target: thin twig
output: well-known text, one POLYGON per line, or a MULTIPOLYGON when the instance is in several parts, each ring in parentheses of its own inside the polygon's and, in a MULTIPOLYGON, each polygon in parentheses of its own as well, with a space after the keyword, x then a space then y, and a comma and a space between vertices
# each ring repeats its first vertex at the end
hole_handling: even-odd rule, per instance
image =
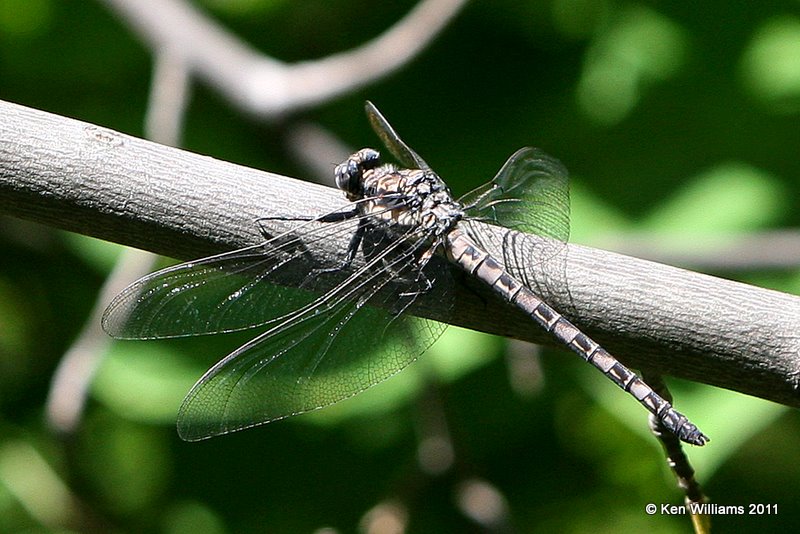
MULTIPOLYGON (((663 425, 663 421, 654 415, 649 414, 649 424, 652 432, 662 445, 668 465, 675 476, 679 487, 684 493, 684 501, 689 511, 696 534, 709 534, 711 526, 711 519, 709 515, 696 512, 693 507, 709 502, 695 476, 695 472, 683 448, 681 441, 663 425)), ((655 373, 643 372, 642 377, 656 392, 669 402, 673 403, 673 398, 661 376, 655 373)))
MULTIPOLYGON (((666 429, 661 419, 652 414, 649 417, 649 423, 653 434, 661 443, 664 449, 669 467, 675 475, 679 486, 684 493, 687 504, 694 503, 699 505, 708 501, 695 477, 695 473, 684 451, 680 440, 673 433, 666 429)), ((643 372, 642 377, 656 392, 669 402, 673 404, 673 398, 661 376, 654 373, 643 372)))

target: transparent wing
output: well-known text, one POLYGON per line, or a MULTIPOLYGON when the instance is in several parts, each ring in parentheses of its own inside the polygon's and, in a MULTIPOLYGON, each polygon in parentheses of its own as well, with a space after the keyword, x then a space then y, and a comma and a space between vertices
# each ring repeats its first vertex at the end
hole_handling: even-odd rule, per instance
POLYGON ((339 233, 354 233, 357 223, 354 219, 339 222, 309 225, 302 241, 294 231, 279 235, 259 245, 185 263, 158 271, 136 281, 117 296, 103 313, 102 326, 109 335, 123 339, 155 339, 221 333, 261 326, 274 322, 314 300, 319 293, 340 283, 347 273, 334 270, 315 276, 308 275, 324 267, 307 250, 306 243, 335 238, 339 233))
POLYGON ((411 169, 416 169, 429 170, 430 168, 426 162, 412 149, 402 140, 386 119, 370 101, 366 101, 365 108, 368 119, 374 131, 396 159, 404 166, 411 169))
POLYGON ((394 241, 388 248, 376 247, 377 253, 364 268, 353 274, 338 287, 277 323, 264 333, 230 354, 207 372, 189 392, 179 412, 178 429, 182 439, 194 441, 265 423, 323 407, 356 394, 396 373, 414 360, 437 339, 447 325, 402 314, 420 297, 441 300, 447 297, 447 271, 437 259, 421 270, 415 265, 424 240, 411 247, 400 241, 394 241))
POLYGON ((503 263, 510 272, 541 295, 557 293, 566 289, 566 263, 565 244, 569 237, 569 191, 567 171, 559 161, 534 148, 522 148, 512 155, 492 180, 458 200, 465 206, 466 217, 463 228, 479 243, 487 247, 486 237, 470 223, 476 220, 486 222, 515 230, 520 233, 507 233, 500 245, 503 263), (534 280, 529 276, 531 268, 544 263, 548 265, 551 274, 559 273, 554 277, 543 280, 534 280))
POLYGON ((467 194, 459 200, 466 208, 466 213, 470 217, 516 230, 565 242, 569 239, 569 196, 568 173, 561 163, 538 149, 526 147, 514 153, 491 181, 467 194))

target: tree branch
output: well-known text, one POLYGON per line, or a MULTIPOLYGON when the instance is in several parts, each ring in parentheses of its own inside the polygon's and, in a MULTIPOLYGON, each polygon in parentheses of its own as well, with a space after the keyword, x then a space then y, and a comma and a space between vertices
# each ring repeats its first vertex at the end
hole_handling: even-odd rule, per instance
POLYGON ((276 117, 301 108, 306 108, 362 87, 394 72, 423 50, 465 4, 467 0, 423 0, 407 15, 384 33, 358 48, 317 60, 288 64, 269 57, 252 48, 186 2, 177 0, 103 0, 107 5, 126 21, 153 50, 169 49, 182 57, 191 70, 222 93, 241 110, 264 117, 276 117))
MULTIPOLYGON (((190 259, 259 242, 261 237, 254 219, 267 215, 317 215, 343 207, 344 199, 336 190, 215 160, 120 134, 106 129, 0 101, 0 212, 182 259, 190 259)), ((629 365, 731 389, 796 407, 800 406, 800 298, 793 296, 595 249, 569 245, 565 272, 547 263, 533 267, 528 275, 535 290, 629 365)), ((426 310, 430 315, 462 326, 540 343, 553 341, 521 313, 487 293, 479 283, 457 289, 455 314, 443 309, 426 310)), ((344 235, 341 242, 307 244, 314 255, 331 256, 347 245, 344 235)), ((487 246, 496 250, 506 230, 485 225, 487 246)))

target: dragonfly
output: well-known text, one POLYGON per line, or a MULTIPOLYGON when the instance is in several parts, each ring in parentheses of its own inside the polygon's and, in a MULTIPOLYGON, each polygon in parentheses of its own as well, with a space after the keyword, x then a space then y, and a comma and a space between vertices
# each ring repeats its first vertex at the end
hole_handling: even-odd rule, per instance
POLYGON ((292 217, 297 226, 272 236, 265 222, 286 217, 264 217, 259 223, 265 241, 249 247, 169 267, 139 279, 114 298, 103 315, 102 326, 110 336, 125 339, 153 339, 216 334, 261 327, 266 329, 211 367, 190 390, 178 411, 178 434, 187 441, 201 440, 318 409, 352 396, 394 375, 419 357, 442 333, 446 324, 415 316, 415 312, 434 302, 445 308, 453 302, 454 269, 486 285, 509 305, 521 309, 530 319, 640 402, 670 432, 686 443, 702 446, 710 439, 651 387, 532 291, 524 275, 526 264, 563 260, 569 229, 569 199, 567 171, 559 161, 534 148, 522 148, 512 155, 492 180, 456 201, 445 183, 415 151, 411 149, 370 101, 365 110, 372 128, 400 165, 383 163, 379 151, 364 147, 335 168, 335 182, 348 201, 341 209, 316 217, 292 217), (488 223, 509 228, 514 238, 505 242, 502 257, 494 257, 482 246, 479 223, 488 223), (314 256, 312 248, 345 237, 349 245, 331 260, 314 256))

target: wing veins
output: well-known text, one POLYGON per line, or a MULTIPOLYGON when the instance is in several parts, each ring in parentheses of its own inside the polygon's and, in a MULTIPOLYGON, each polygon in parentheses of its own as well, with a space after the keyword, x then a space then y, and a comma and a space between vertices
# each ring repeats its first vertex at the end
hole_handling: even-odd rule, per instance
MULTIPOLYGON (((346 279, 341 285, 300 309, 288 315, 278 324, 241 346, 206 372, 187 396, 187 400, 195 397, 194 393, 231 362, 249 352, 254 352, 270 339, 297 327, 301 335, 291 340, 291 344, 269 358, 247 367, 246 371, 236 378, 231 391, 241 387, 266 366, 301 343, 328 323, 344 305, 351 304, 355 307, 347 313, 344 319, 339 320, 336 335, 329 338, 323 350, 319 350, 313 366, 304 378, 309 378, 324 358, 335 339, 347 324, 370 299, 390 282, 394 275, 393 268, 406 261, 408 257, 424 243, 425 236, 419 237, 413 247, 379 269, 371 270, 375 264, 383 261, 387 255, 405 244, 404 238, 415 233, 410 230, 406 235, 393 241, 389 246, 346 279), (319 324, 303 328, 299 327, 308 321, 319 317, 318 309, 324 304, 323 317, 319 324), (372 270, 371 276, 361 275, 372 270), (369 288, 376 281, 380 282, 369 288)), ((230 403, 233 395, 228 394, 223 411, 225 415, 230 415, 230 403)), ((261 421, 252 424, 254 425, 265 422, 261 421)))
MULTIPOLYGON (((396 239, 393 243, 379 254, 350 275, 338 286, 297 310, 283 316, 280 322, 243 345, 221 360, 200 379, 198 385, 214 374, 220 368, 230 361, 255 348, 269 338, 282 333, 311 319, 320 314, 331 315, 339 305, 343 303, 356 301, 359 296, 370 295, 365 299, 361 299, 365 303, 391 280, 394 273, 390 270, 405 260, 413 251, 407 252, 379 269, 375 269, 370 276, 362 276, 371 270, 373 266, 382 261, 389 253, 405 244, 402 239, 396 239), (383 276, 384 282, 372 289, 368 288, 362 293, 363 289, 369 284, 376 280, 381 280, 383 276)), ((419 243, 425 239, 420 237, 419 243)))

